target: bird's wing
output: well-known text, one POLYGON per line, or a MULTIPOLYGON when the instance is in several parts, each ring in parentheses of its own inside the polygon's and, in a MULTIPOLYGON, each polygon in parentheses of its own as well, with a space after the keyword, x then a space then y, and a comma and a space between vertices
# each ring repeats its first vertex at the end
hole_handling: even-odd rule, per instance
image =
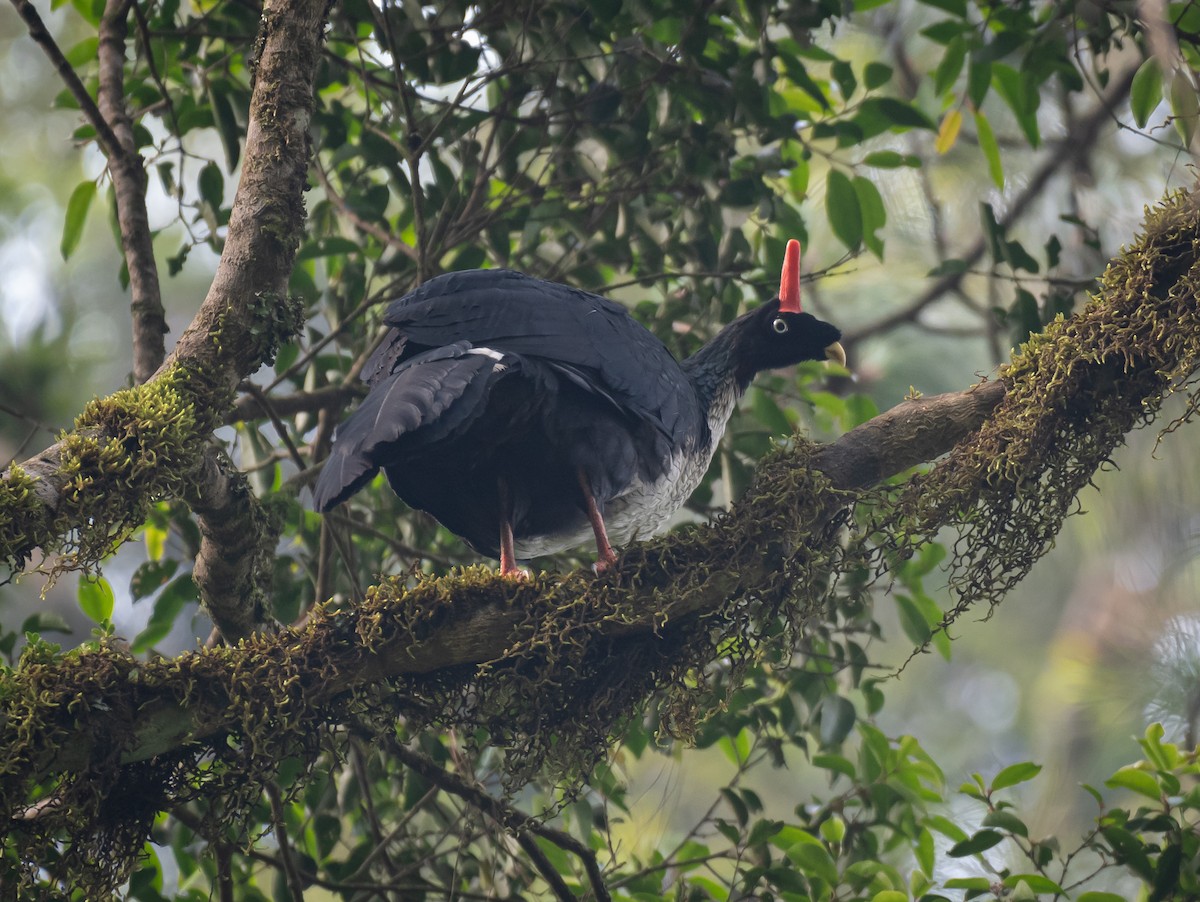
POLYGON ((465 340, 412 357, 393 373, 377 382, 357 410, 338 428, 334 446, 314 489, 314 508, 321 513, 346 500, 389 463, 399 441, 406 436, 431 445, 464 428, 486 408, 486 397, 495 380, 504 374, 506 366, 494 357, 475 351, 465 340))
POLYGON ((409 353, 464 340, 475 346, 553 363, 560 372, 631 414, 648 421, 678 445, 699 434, 704 421, 695 394, 680 367, 662 343, 630 316, 623 306, 597 295, 506 270, 472 270, 441 275, 390 305, 383 320, 395 330, 364 371, 385 371, 409 353))

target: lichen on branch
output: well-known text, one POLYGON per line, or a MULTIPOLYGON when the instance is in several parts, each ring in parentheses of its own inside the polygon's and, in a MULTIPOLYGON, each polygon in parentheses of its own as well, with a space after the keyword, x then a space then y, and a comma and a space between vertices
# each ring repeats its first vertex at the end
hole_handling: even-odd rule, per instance
POLYGON ((1187 417, 1197 408, 1200 361, 1200 206, 1194 193, 1177 192, 1147 211, 1142 235, 1110 264, 1089 304, 1078 315, 1057 319, 1027 341, 1000 374, 1009 391, 984 426, 935 467, 910 481, 880 525, 912 548, 948 524, 958 524, 960 535, 954 547, 950 584, 958 601, 945 620, 947 624, 973 605, 996 605, 1050 548, 1066 517, 1078 509, 1077 497, 1133 428, 1152 422, 1171 393, 1186 392, 1190 398, 1187 417))
POLYGON ((230 401, 214 401, 212 394, 222 390, 209 384, 200 369, 178 363, 151 382, 90 401, 69 432, 64 432, 50 450, 22 464, 13 464, 0 475, 0 560, 14 571, 24 568, 37 548, 58 556, 50 566, 51 571, 93 568, 143 523, 155 502, 179 496, 189 484, 200 461, 203 440, 218 423, 218 415, 230 401))

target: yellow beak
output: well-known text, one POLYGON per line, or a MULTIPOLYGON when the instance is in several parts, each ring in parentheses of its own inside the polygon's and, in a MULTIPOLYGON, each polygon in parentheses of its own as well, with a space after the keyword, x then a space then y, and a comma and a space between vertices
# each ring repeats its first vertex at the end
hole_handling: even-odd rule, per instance
POLYGON ((847 360, 845 351, 840 342, 834 342, 825 348, 825 355, 827 360, 834 362, 845 368, 847 360))

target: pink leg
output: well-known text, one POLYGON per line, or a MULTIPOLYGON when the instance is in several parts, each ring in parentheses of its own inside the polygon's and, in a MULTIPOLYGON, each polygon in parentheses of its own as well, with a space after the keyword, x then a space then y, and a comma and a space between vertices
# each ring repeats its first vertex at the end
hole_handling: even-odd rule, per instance
POLYGON ((501 511, 500 516, 500 575, 523 580, 529 575, 516 564, 513 532, 511 520, 511 506, 507 483, 501 477, 498 481, 498 493, 501 511))
POLYGON ((579 474, 579 482, 585 501, 587 515, 593 530, 597 547, 598 557, 594 569, 597 574, 603 573, 616 564, 617 556, 608 539, 604 522, 584 473, 580 469, 579 474))

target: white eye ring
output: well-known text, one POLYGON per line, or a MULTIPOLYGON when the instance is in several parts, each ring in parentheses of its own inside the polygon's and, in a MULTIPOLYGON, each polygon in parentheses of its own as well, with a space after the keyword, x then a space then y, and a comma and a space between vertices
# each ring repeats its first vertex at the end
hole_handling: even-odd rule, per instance
POLYGON ((780 317, 778 317, 773 320, 772 327, 777 334, 784 334, 788 332, 789 328, 787 322, 780 317))

